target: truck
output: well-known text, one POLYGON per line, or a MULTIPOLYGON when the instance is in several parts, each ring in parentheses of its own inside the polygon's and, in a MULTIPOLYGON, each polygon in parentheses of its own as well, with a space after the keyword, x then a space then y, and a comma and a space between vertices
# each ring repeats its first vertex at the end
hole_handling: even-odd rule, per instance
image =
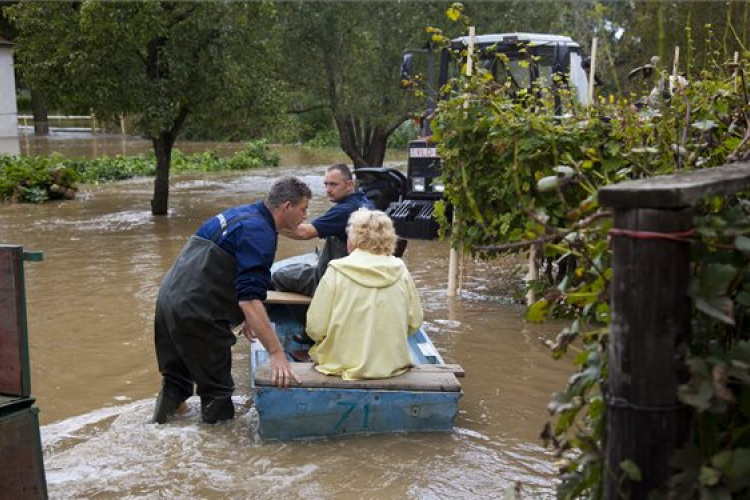
MULTIPOLYGON (((435 144, 431 142, 431 117, 441 96, 436 92, 461 70, 459 54, 469 46, 469 36, 464 36, 451 41, 450 46, 439 50, 429 45, 423 49, 405 50, 402 56, 401 71, 402 88, 414 79, 417 56, 426 61, 426 80, 429 90, 427 108, 421 116, 419 138, 409 143, 406 175, 396 168, 382 167, 363 167, 356 170, 356 176, 360 187, 379 210, 383 210, 392 218, 399 238, 434 239, 438 233, 438 224, 433 215, 435 203, 443 197, 444 184, 440 181, 441 163, 435 144)), ((580 45, 567 36, 516 32, 512 33, 486 34, 474 37, 474 49, 478 64, 491 72, 496 81, 509 81, 516 90, 531 88, 533 83, 548 87, 553 85, 553 76, 560 75, 569 88, 573 89, 579 102, 586 105, 588 98, 587 60, 583 57, 580 45), (505 54, 503 59, 496 54, 505 54)))

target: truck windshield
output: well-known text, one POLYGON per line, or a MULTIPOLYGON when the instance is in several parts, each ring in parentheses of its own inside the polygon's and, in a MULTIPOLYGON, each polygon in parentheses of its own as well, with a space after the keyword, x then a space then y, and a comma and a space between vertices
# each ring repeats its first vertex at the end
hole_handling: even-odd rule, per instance
MULTIPOLYGON (((502 83, 508 82, 516 89, 532 87, 532 82, 536 82, 540 87, 548 87, 552 86, 553 66, 552 50, 547 48, 530 48, 526 51, 510 50, 498 50, 491 47, 484 47, 480 55, 480 63, 483 67, 491 72, 496 82, 502 83)), ((460 64, 454 63, 448 69, 448 78, 458 77, 462 68, 460 64)))
POLYGON ((510 59, 507 63, 498 59, 493 65, 493 75, 496 82, 504 82, 509 81, 515 88, 527 88, 531 86, 531 82, 532 76, 531 71, 531 67, 528 60, 510 59))

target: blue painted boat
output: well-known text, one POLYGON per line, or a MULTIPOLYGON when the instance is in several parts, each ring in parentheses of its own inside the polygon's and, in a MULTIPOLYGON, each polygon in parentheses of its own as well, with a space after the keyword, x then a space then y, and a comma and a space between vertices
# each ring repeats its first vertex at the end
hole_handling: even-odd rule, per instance
POLYGON ((447 432, 453 429, 462 392, 457 376, 463 376, 460 366, 446 364, 429 338, 421 328, 407 339, 414 367, 403 375, 386 379, 374 380, 345 381, 335 376, 327 376, 315 371, 313 363, 296 361, 292 354, 307 347, 297 343, 293 337, 303 331, 303 323, 309 299, 302 295, 271 291, 265 305, 281 343, 302 383, 284 390, 272 385, 269 358, 259 341, 252 342, 250 361, 251 384, 254 396, 254 404, 259 416, 259 433, 264 440, 284 440, 329 438, 346 435, 361 435, 414 432, 447 432))

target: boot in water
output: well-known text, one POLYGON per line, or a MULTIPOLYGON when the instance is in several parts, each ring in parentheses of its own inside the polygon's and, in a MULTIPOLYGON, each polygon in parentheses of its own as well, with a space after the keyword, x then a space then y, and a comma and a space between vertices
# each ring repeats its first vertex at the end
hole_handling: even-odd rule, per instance
POLYGON ((159 424, 164 424, 171 416, 175 415, 183 402, 181 400, 172 398, 164 393, 163 387, 157 398, 152 422, 159 424))
POLYGON ((234 418, 234 405, 230 397, 218 398, 209 397, 201 397, 201 409, 203 422, 209 424, 215 424, 220 421, 230 420, 234 418))

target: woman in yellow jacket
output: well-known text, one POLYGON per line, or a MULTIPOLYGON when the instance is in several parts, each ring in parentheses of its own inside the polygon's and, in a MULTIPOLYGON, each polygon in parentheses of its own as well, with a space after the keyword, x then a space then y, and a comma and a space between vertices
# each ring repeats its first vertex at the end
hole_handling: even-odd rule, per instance
POLYGON ((423 311, 415 285, 403 261, 392 255, 397 239, 392 221, 384 212, 361 209, 351 214, 347 228, 349 256, 331 262, 317 289, 307 314, 307 334, 316 342, 309 352, 319 372, 329 375, 339 375, 346 380, 385 378, 400 375, 412 365, 407 343, 407 335, 416 331, 423 322, 423 311))

